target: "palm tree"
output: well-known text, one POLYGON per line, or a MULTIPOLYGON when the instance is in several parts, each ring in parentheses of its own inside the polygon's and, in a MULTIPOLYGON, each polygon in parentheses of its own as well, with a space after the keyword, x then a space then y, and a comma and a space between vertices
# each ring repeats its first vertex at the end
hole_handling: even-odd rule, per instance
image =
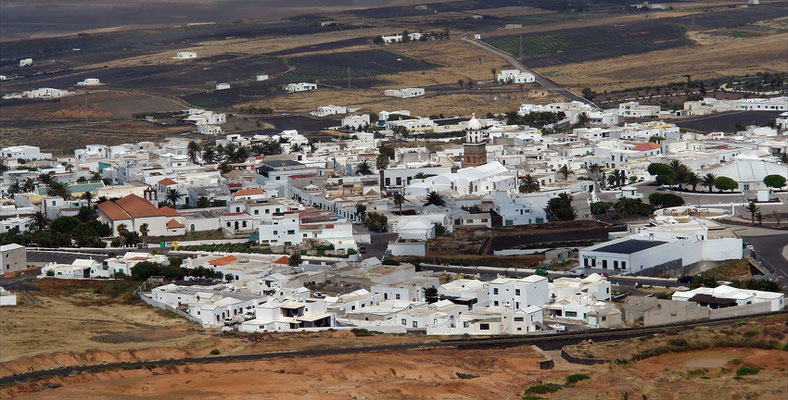
POLYGON ((491 71, 493 77, 493 81, 495 81, 497 76, 497 72, 496 68, 492 68, 491 71))
POLYGON ((371 175, 372 171, 370 166, 366 159, 361 162, 361 163, 357 165, 356 169, 356 173, 360 175, 371 175))
POLYGON ((177 201, 185 195, 183 194, 178 192, 178 191, 174 189, 169 191, 166 195, 166 200, 170 202, 172 204, 173 208, 177 208, 176 205, 177 201))
POLYGON ((759 208, 754 202, 750 202, 746 208, 746 209, 751 215, 751 223, 753 223, 754 225, 755 219, 755 215, 759 212, 759 208))
POLYGON ((714 187, 717 176, 711 173, 706 173, 701 180, 702 185, 707 187, 710 194, 712 192, 714 187))
POLYGON ((781 216, 778 210, 772 210, 771 215, 776 221, 777 226, 779 226, 781 222, 781 216))
POLYGON ((397 194, 393 197, 393 202, 399 209, 400 216, 402 213, 402 206, 405 200, 403 195, 401 194, 397 194))
POLYGON ((533 178, 530 174, 527 174, 521 181, 519 188, 520 193, 529 193, 538 192, 540 189, 540 185, 537 179, 533 178))
POLYGON ((381 154, 377 156, 376 163, 376 167, 379 171, 380 170, 388 168, 389 162, 389 158, 387 155, 381 154))
POLYGON ((762 223, 764 217, 762 213, 760 212, 759 212, 755 214, 755 219, 757 219, 759 224, 759 226, 763 224, 762 223))
POLYGON ((142 236, 144 249, 145 248, 147 248, 147 238, 149 231, 149 226, 147 223, 143 223, 140 227, 139 230, 142 236))
POLYGON ((23 190, 28 193, 33 191, 36 187, 36 181, 32 179, 28 179, 24 182, 23 186, 23 190))
POLYGON ((356 207, 356 213, 361 221, 363 221, 365 216, 367 207, 366 206, 361 204, 357 204, 356 207))
POLYGON ((601 171, 601 166, 597 164, 591 164, 588 169, 591 175, 592 179, 597 180, 598 180, 599 176, 599 174, 601 171))
POLYGON ((121 240, 125 248, 126 237, 128 236, 129 232, 126 226, 126 224, 119 224, 117 227, 118 236, 122 239, 121 240))
POLYGON ((68 188, 68 184, 52 179, 47 190, 47 196, 58 196, 68 201, 71 197, 71 193, 68 188))
POLYGON ((572 174, 574 172, 566 165, 565 165, 561 167, 558 172, 564 176, 564 180, 568 179, 568 176, 572 174))
POLYGON ((701 179, 695 172, 691 172, 687 175, 686 182, 686 183, 692 186, 692 191, 696 191, 696 189, 697 185, 701 183, 701 179))
POLYGON ((19 193, 23 190, 22 185, 21 186, 18 182, 14 182, 9 186, 7 190, 8 194, 12 194, 19 193))
POLYGON ((43 173, 38 176, 38 180, 42 183, 46 185, 49 185, 52 180, 52 176, 48 174, 44 173, 43 173))
POLYGON ((40 212, 36 212, 33 216, 33 226, 35 226, 38 230, 42 230, 46 228, 49 222, 48 220, 43 213, 39 211, 40 212))
POLYGON ((199 144, 191 140, 188 144, 187 149, 188 155, 191 162, 195 164, 197 163, 197 160, 201 150, 201 148, 199 144))
POLYGON ((440 194, 439 194, 435 191, 431 191, 426 198, 424 206, 434 205, 440 207, 442 207, 446 205, 445 201, 440 194))
POLYGON ((624 170, 620 170, 618 174, 617 181, 617 182, 619 186, 623 186, 627 181, 627 176, 625 171, 624 170))
POLYGON ((585 127, 589 124, 590 120, 589 116, 584 112, 583 112, 578 115, 578 120, 576 125, 579 127, 585 127))
POLYGON ((202 159, 204 163, 208 164, 212 164, 216 159, 217 155, 216 150, 212 147, 208 147, 206 148, 205 148, 202 155, 202 159))
POLYGON ((94 195, 93 196, 92 192, 86 191, 79 197, 82 199, 87 201, 88 205, 88 207, 91 207, 92 199, 93 201, 94 195))
POLYGON ((291 152, 300 152, 304 150, 303 144, 292 144, 290 147, 291 152))

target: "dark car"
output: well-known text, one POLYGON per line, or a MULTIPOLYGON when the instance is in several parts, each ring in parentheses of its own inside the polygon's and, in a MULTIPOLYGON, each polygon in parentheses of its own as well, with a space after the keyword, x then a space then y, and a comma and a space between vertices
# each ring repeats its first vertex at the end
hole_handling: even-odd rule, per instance
POLYGON ((695 277, 691 276, 687 275, 689 276, 683 276, 678 278, 677 281, 678 283, 682 283, 686 284, 691 283, 694 278, 695 277))
POLYGON ((367 250, 366 247, 362 246, 360 247, 359 248, 359 253, 364 254, 368 251, 367 250))

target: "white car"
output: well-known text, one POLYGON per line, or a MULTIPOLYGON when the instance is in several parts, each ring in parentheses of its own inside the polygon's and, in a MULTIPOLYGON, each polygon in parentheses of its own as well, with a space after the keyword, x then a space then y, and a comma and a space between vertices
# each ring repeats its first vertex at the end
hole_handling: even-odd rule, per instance
POLYGON ((562 332, 566 331, 566 327, 563 325, 556 323, 552 324, 550 324, 547 326, 558 332, 562 332))

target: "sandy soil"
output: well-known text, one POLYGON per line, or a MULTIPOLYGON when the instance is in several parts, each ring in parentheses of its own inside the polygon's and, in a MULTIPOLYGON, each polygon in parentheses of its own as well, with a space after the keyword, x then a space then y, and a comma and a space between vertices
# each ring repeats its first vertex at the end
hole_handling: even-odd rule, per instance
POLYGON ((562 84, 575 88, 590 87, 599 92, 603 90, 614 90, 660 84, 685 80, 684 74, 691 74, 694 79, 709 78, 727 75, 743 75, 766 71, 777 73, 788 70, 788 32, 774 35, 720 42, 704 46, 699 45, 652 52, 596 61, 541 68, 537 71, 562 84))
POLYGON ((536 363, 542 357, 529 347, 507 349, 473 350, 452 350, 448 349, 374 353, 294 359, 279 359, 260 362, 209 364, 104 372, 48 380, 1 389, 2 398, 58 399, 123 398, 154 397, 164 399, 188 398, 201 399, 238 399, 255 398, 352 399, 375 398, 398 399, 428 398, 435 399, 519 399, 526 388, 539 383, 563 383, 569 374, 585 373, 591 378, 547 396, 551 399, 621 399, 626 392, 630 398, 701 400, 714 391, 716 399, 783 399, 788 395, 784 383, 786 379, 785 352, 774 350, 740 350, 723 349, 664 355, 632 365, 580 366, 558 359, 553 370, 539 370, 536 363), (735 379, 735 370, 741 364, 761 369, 758 374, 735 379), (458 379, 457 372, 479 376, 471 379, 458 379), (42 389, 51 384, 64 385, 54 389, 42 389))

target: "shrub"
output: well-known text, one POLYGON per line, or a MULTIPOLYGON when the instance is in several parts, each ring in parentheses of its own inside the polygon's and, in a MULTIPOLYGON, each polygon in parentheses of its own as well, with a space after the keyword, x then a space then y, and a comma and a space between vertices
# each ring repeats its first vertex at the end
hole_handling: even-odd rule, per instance
POLYGON ((577 382, 584 380, 588 380, 591 378, 586 374, 579 373, 577 374, 572 374, 566 377, 566 384, 568 385, 572 385, 576 383, 577 382))
POLYGON ((220 353, 221 352, 217 349, 214 349, 210 351, 210 354, 213 355, 219 355, 220 353))
POLYGON ((375 333, 363 328, 354 328, 350 331, 357 337, 375 336, 374 335, 375 333))
POLYGON ((545 394, 552 393, 556 392, 561 389, 561 386, 554 384, 540 384, 538 385, 532 385, 525 391, 525 395, 536 394, 545 394))
POLYGON ((55 276, 55 274, 54 270, 48 270, 46 273, 46 275, 50 277, 55 276))
POLYGON ((746 366, 742 366, 736 371, 736 375, 739 376, 755 375, 758 374, 760 370, 757 368, 746 366))

